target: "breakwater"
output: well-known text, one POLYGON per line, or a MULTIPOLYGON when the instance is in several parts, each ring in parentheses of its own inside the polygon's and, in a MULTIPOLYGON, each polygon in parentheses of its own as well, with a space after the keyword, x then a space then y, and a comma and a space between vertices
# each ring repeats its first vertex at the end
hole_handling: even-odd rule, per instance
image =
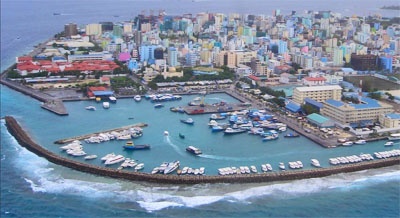
POLYGON ((253 183, 279 181, 284 181, 310 178, 323 177, 335 174, 352 172, 369 169, 385 167, 400 164, 400 157, 394 157, 386 159, 382 159, 341 166, 337 166, 326 168, 322 168, 310 170, 277 172, 260 174, 238 175, 216 176, 196 176, 174 175, 165 175, 123 171, 88 164, 72 160, 72 159, 62 157, 50 151, 35 143, 30 137, 22 128, 14 118, 10 116, 6 116, 5 119, 8 131, 13 135, 20 145, 39 156, 46 158, 50 162, 79 171, 93 174, 103 176, 128 180, 170 184, 187 184, 210 183, 253 183))

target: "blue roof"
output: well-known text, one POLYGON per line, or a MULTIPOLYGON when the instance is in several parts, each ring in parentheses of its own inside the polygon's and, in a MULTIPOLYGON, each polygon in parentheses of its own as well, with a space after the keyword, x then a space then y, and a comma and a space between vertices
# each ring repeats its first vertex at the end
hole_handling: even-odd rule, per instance
POLYGON ((387 114, 385 115, 391 119, 400 119, 400 114, 396 113, 390 113, 392 114, 387 114))
POLYGON ((340 107, 344 105, 344 104, 343 102, 332 99, 327 99, 326 102, 327 103, 335 107, 340 107))
POLYGON ((309 115, 308 114, 307 119, 312 120, 312 121, 317 123, 322 124, 330 120, 330 119, 323 116, 319 114, 315 113, 309 115))
POLYGON ((96 96, 105 96, 112 95, 115 93, 111 91, 93 91, 93 94, 96 96))
POLYGON ((349 105, 354 107, 355 109, 359 109, 376 108, 380 108, 381 106, 378 101, 370 98, 364 97, 362 97, 361 100, 362 103, 360 104, 349 104, 349 105))
POLYGON ((301 110, 301 106, 293 102, 289 102, 286 106, 286 109, 290 110, 292 112, 299 112, 301 110))
POLYGON ((322 108, 323 106, 323 104, 319 102, 307 97, 307 98, 304 99, 306 103, 310 104, 319 108, 322 108))

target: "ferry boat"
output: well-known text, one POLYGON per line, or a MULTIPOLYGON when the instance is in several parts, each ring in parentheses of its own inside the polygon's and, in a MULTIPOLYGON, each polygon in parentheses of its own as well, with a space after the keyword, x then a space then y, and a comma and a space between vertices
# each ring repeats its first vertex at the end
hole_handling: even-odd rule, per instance
POLYGON ((137 150, 150 149, 150 145, 148 144, 134 145, 133 141, 128 141, 123 147, 124 149, 131 150, 137 150))
POLYGON ((117 155, 115 156, 110 158, 105 161, 105 165, 111 165, 121 162, 125 160, 125 157, 121 155, 117 155))
POLYGON ((103 102, 103 107, 104 109, 108 109, 110 106, 109 102, 103 102))
POLYGON ((88 106, 84 108, 87 110, 95 111, 96 109, 96 107, 92 106, 88 106))
POLYGON ((135 95, 134 98, 135 101, 137 102, 141 101, 141 96, 139 95, 135 95))
POLYGON ((195 155, 199 155, 202 154, 202 151, 199 149, 193 146, 189 146, 186 148, 186 152, 187 151, 195 155))
POLYGON ((178 160, 173 162, 168 163, 168 164, 165 169, 164 172, 164 174, 168 174, 171 173, 179 168, 180 164, 180 163, 178 160))
POLYGON ((180 120, 181 122, 186 124, 193 125, 194 124, 194 120, 192 118, 188 118, 186 119, 182 119, 180 120))
POLYGON ((394 133, 396 134, 391 134, 388 138, 388 140, 393 141, 395 141, 400 140, 400 133, 394 133))

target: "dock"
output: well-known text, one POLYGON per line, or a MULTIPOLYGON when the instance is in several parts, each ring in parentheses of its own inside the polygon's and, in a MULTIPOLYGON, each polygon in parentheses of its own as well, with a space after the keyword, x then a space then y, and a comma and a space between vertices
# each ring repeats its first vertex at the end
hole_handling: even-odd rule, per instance
POLYGON ((108 130, 106 130, 99 132, 92 133, 84 135, 72 137, 64 139, 61 139, 54 142, 56 144, 62 144, 69 143, 75 140, 83 140, 91 137, 103 133, 115 131, 117 132, 127 130, 131 128, 138 127, 146 127, 149 125, 145 123, 138 123, 136 124, 130 125, 117 128, 108 130))
POLYGON ((60 100, 46 100, 41 106, 41 107, 54 113, 58 115, 64 116, 69 114, 68 113, 62 101, 60 100))

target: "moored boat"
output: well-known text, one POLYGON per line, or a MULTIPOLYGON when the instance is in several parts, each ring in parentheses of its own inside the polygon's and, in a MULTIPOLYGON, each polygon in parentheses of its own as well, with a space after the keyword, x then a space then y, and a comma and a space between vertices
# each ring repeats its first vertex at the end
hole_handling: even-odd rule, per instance
POLYGON ((105 161, 105 165, 111 165, 121 162, 125 160, 125 157, 121 155, 117 155, 115 156, 110 158, 105 161))
POLYGON ((211 114, 210 119, 211 120, 221 120, 226 119, 226 116, 222 116, 217 114, 211 114))
POLYGON ((356 144, 366 144, 366 140, 361 139, 354 142, 356 144))
POLYGON ((224 134, 237 134, 246 132, 248 130, 242 129, 235 129, 228 127, 230 128, 226 128, 224 131, 224 134))
POLYGON ((86 160, 91 160, 97 158, 97 155, 88 155, 83 158, 86 160))
POLYGON ((171 173, 179 168, 180 164, 180 163, 178 160, 173 162, 168 163, 163 173, 166 174, 167 174, 171 173))
POLYGON ((321 167, 320 162, 316 159, 311 159, 311 165, 313 165, 315 167, 321 167))
POLYGON ((279 167, 281 170, 285 170, 285 164, 282 162, 279 163, 279 167))
POLYGON ((180 120, 181 122, 186 124, 193 125, 194 124, 194 120, 192 118, 188 118, 186 119, 182 119, 180 120))
POLYGON ((202 154, 202 151, 199 149, 193 146, 189 146, 186 148, 186 152, 187 151, 195 155, 199 155, 202 154))
POLYGON ((141 96, 139 95, 135 95, 134 98, 135 101, 137 102, 141 101, 141 96))
POLYGON ((112 96, 110 96, 109 99, 111 103, 116 103, 117 99, 116 97, 112 96))
POLYGON ((300 135, 296 133, 288 133, 284 135, 284 137, 289 138, 295 137, 299 137, 300 135))
POLYGON ((154 108, 161 108, 165 106, 162 104, 156 104, 155 103, 154 108))
POLYGON ((400 133, 394 133, 396 134, 391 134, 388 138, 388 140, 393 141, 395 141, 400 140, 400 133))
POLYGON ((344 143, 343 142, 342 146, 352 146, 353 144, 353 142, 349 141, 344 143))

